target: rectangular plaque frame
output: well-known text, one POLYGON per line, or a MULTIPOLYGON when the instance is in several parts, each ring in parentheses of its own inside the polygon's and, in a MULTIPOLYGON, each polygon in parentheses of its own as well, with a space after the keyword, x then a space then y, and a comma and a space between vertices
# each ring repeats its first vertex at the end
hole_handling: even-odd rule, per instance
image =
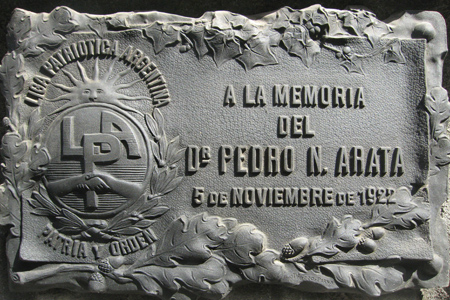
POLYGON ((448 194, 449 141, 446 131, 450 110, 447 93, 441 86, 443 55, 447 50, 445 22, 437 12, 404 13, 386 24, 365 10, 333 10, 316 5, 299 10, 286 7, 255 19, 224 11, 209 12, 196 19, 157 12, 123 13, 100 16, 80 13, 62 6, 47 14, 16 10, 8 29, 9 50, 0 67, 0 77, 9 115, 2 121, 9 131, 2 138, 3 173, 5 177, 0 203, 1 224, 10 227, 7 249, 12 290, 31 291, 60 287, 106 293, 121 292, 145 293, 166 299, 173 297, 219 299, 225 297, 234 285, 247 282, 282 285, 309 292, 350 291, 376 296, 405 289, 448 285, 448 243, 440 210, 448 194))

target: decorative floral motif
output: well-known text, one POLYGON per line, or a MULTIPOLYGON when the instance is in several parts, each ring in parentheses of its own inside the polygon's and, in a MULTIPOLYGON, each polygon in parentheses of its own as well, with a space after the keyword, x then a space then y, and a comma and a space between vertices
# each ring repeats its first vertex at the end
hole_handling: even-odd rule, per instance
POLYGON ((446 90, 440 87, 435 87, 425 96, 425 105, 430 117, 431 154, 432 163, 431 164, 431 175, 437 174, 442 166, 448 165, 450 162, 450 141, 446 133, 447 122, 450 116, 450 105, 448 95, 446 90))
POLYGON ((19 123, 19 114, 17 106, 18 102, 19 93, 23 90, 26 75, 24 69, 23 71, 24 58, 22 54, 10 53, 5 56, 2 61, 0 68, 0 79, 3 85, 2 91, 4 96, 6 100, 6 107, 10 113, 9 118, 4 120, 4 125, 13 131, 16 130, 19 123))
POLYGON ((27 32, 20 32, 20 34, 23 38, 27 33, 27 38, 19 39, 19 47, 17 51, 22 51, 25 57, 32 56, 37 56, 43 53, 50 48, 54 48, 60 45, 65 39, 63 35, 71 32, 76 28, 77 22, 72 18, 72 14, 70 10, 64 7, 59 7, 54 10, 48 15, 41 14, 35 19, 31 19, 31 22, 25 20, 30 26, 27 32))
MULTIPOLYGON (((381 239, 385 234, 385 230, 408 229, 412 229, 428 221, 430 217, 430 208, 423 196, 412 196, 410 190, 405 187, 401 187, 394 192, 389 198, 389 204, 377 204, 373 207, 371 218, 368 222, 363 223, 349 215, 344 216, 341 220, 334 218, 329 222, 322 236, 309 238, 303 237, 297 238, 292 241, 282 249, 282 258, 287 261, 296 262, 306 262, 314 261, 314 256, 322 256, 331 257, 339 253, 346 252, 355 249, 364 254, 368 254, 374 252, 378 246, 375 240, 381 239)), ((426 195, 425 190, 421 193, 426 195)))
POLYGON ((264 24, 234 13, 224 11, 207 13, 199 19, 195 19, 190 22, 167 22, 163 23, 155 22, 151 25, 143 29, 145 35, 152 41, 156 55, 166 47, 179 45, 181 52, 186 52, 193 48, 199 58, 207 54, 211 55, 218 67, 235 58, 248 70, 258 66, 270 65, 279 63, 272 50, 277 46, 286 49, 289 54, 299 57, 306 67, 310 67, 323 48, 342 53, 336 57, 342 61, 341 65, 350 73, 364 74, 361 65, 361 59, 384 53, 385 62, 405 63, 405 59, 401 51, 401 44, 397 39, 395 43, 389 41, 385 44, 381 43, 381 38, 393 32, 390 26, 376 19, 374 14, 362 10, 340 11, 323 8, 317 4, 306 9, 296 10, 286 7, 264 17, 264 24), (329 37, 352 36, 366 37, 375 51, 368 54, 353 54, 347 45, 343 50, 336 50, 330 46, 334 41, 329 37))
POLYGON ((419 196, 412 197, 409 189, 405 187, 401 187, 392 195, 387 206, 380 204, 373 206, 371 220, 362 226, 368 228, 376 226, 380 226, 386 228, 387 230, 404 229, 413 229, 429 220, 430 216, 430 206, 425 200, 425 192, 423 197, 419 196))
POLYGON ((11 229, 12 234, 16 236, 20 236, 20 218, 21 196, 24 191, 29 190, 34 186, 33 176, 42 171, 41 167, 48 163, 49 158, 46 154, 46 150, 39 144, 39 137, 38 133, 42 122, 39 116, 40 114, 39 108, 34 109, 28 119, 21 115, 19 109, 19 94, 23 89, 26 77, 23 68, 24 58, 22 54, 17 54, 14 52, 5 56, 0 67, 0 80, 3 84, 2 92, 6 100, 6 106, 9 112, 8 117, 3 118, 3 123, 8 131, 2 138, 1 151, 4 161, 1 166, 3 174, 5 177, 7 189, 11 195, 7 204, 2 207, 10 212, 1 211, 0 215, 7 215, 8 217, 2 219, 7 222, 0 225, 14 225, 11 229))
POLYGON ((359 267, 335 264, 323 265, 320 269, 329 271, 340 286, 348 287, 350 288, 357 287, 366 292, 367 294, 377 296, 383 293, 394 292, 401 286, 404 284, 403 273, 401 268, 389 267, 383 267, 375 265, 359 267))
POLYGON ((114 275, 118 277, 132 278, 137 281, 146 293, 170 298, 173 294, 194 291, 198 294, 208 299, 219 299, 229 293, 232 284, 243 279, 233 269, 238 268, 248 268, 256 265, 255 257, 262 252, 265 246, 265 239, 264 234, 256 229, 252 224, 238 224, 235 219, 223 219, 219 217, 201 214, 190 218, 182 217, 172 222, 163 237, 154 244, 153 251, 148 251, 132 265, 124 270, 118 269, 114 275))

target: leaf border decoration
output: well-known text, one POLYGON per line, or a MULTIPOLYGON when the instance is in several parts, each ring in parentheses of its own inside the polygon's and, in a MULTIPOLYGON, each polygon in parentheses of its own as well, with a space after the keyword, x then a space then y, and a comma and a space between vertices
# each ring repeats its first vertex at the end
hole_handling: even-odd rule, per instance
POLYGON ((149 295, 156 295, 165 299, 173 299, 174 295, 196 293, 208 299, 221 299, 229 293, 232 285, 243 279, 236 270, 243 270, 252 268, 257 265, 256 257, 264 252, 266 247, 266 236, 250 224, 239 224, 236 219, 227 219, 202 213, 189 218, 183 216, 171 222, 162 238, 153 244, 153 251, 149 251, 141 256, 134 264, 114 270, 111 275, 122 280, 131 279, 139 284, 142 290, 149 295))
MULTIPOLYGON (((223 299, 231 290, 234 285, 243 281, 258 283, 287 285, 294 288, 300 288, 304 284, 310 283, 329 291, 341 288, 360 290, 371 296, 376 296, 421 284, 426 285, 428 280, 438 274, 443 266, 443 259, 435 254, 432 260, 411 264, 398 258, 387 263, 360 265, 351 263, 327 262, 318 264, 290 261, 283 259, 283 254, 268 248, 265 235, 252 224, 241 224, 232 218, 223 218, 202 213, 191 217, 182 216, 172 221, 162 238, 156 241, 132 264, 125 264, 122 257, 101 258, 95 265, 77 264, 69 264, 64 267, 65 272, 76 272, 88 282, 104 282, 106 277, 119 283, 133 283, 144 293, 164 299, 197 299, 199 295, 205 299, 223 299)), ((22 270, 14 274, 17 282, 30 284, 51 277, 58 278, 67 275, 61 274, 61 267, 56 268, 52 265, 45 265, 46 275, 44 279, 22 270)), ((339 226, 346 222, 353 224, 355 219, 344 216, 345 221, 332 221, 339 226)), ((101 292, 107 286, 96 284, 94 291, 101 292)))
POLYGON ((181 53, 185 53, 193 49, 199 60, 206 55, 211 56, 218 68, 228 61, 236 60, 248 71, 257 66, 265 66, 279 63, 272 49, 279 47, 287 51, 290 55, 298 57, 308 69, 312 65, 323 48, 334 52, 342 67, 349 73, 354 73, 364 75, 362 60, 383 53, 385 63, 405 63, 405 58, 401 49, 401 41, 396 38, 388 38, 393 31, 390 25, 376 19, 375 14, 361 10, 338 11, 331 9, 326 9, 319 5, 314 5, 301 10, 285 7, 263 18, 264 23, 249 19, 241 15, 224 11, 208 12, 198 19, 179 21, 154 22, 142 29, 144 35, 152 42, 155 54, 159 54, 167 47, 178 46, 181 53), (327 44, 333 43, 333 37, 348 37, 353 36, 367 39, 373 49, 370 53, 363 54, 353 53, 349 46, 345 46, 340 49, 327 44))
POLYGON ((2 93, 5 97, 8 116, 3 119, 3 123, 8 132, 3 136, 1 144, 1 151, 4 161, 1 166, 2 172, 5 177, 7 191, 12 195, 8 198, 8 202, 0 207, 9 211, 0 211, 0 215, 9 216, 3 219, 1 225, 12 225, 11 232, 15 237, 20 236, 21 204, 23 194, 27 194, 36 184, 34 177, 42 174, 45 170, 45 166, 50 160, 47 149, 40 142, 41 137, 40 132, 44 120, 41 116, 40 107, 34 108, 28 116, 19 110, 19 106, 22 100, 19 94, 23 90, 27 76, 23 67, 25 57, 39 56, 47 50, 59 46, 65 39, 63 35, 74 31, 78 23, 73 19, 73 12, 65 7, 60 7, 47 14, 27 16, 25 12, 20 10, 16 11, 11 22, 8 26, 8 35, 13 37, 14 44, 9 46, 15 49, 3 58, 0 68, 0 80, 3 86, 2 93))
POLYGON ((427 191, 424 187, 413 196, 411 194, 411 190, 406 187, 400 187, 386 200, 387 204, 376 204, 372 209, 371 217, 368 221, 364 223, 350 215, 343 216, 340 220, 334 217, 330 221, 321 236, 313 237, 298 237, 289 242, 281 251, 281 259, 285 261, 299 263, 317 263, 316 257, 325 257, 329 258, 338 254, 343 254, 353 250, 357 251, 364 254, 369 254, 373 252, 377 249, 377 241, 383 238, 387 231, 404 230, 411 230, 430 220, 430 207, 427 197, 427 191))
POLYGON ((0 67, 0 80, 3 85, 2 93, 6 100, 6 105, 8 116, 3 119, 3 125, 7 128, 7 133, 2 137, 0 152, 4 161, 1 165, 1 170, 5 180, 6 189, 10 196, 7 199, 7 203, 2 205, 3 209, 8 211, 0 211, 0 214, 8 217, 2 219, 1 225, 12 225, 11 232, 14 236, 20 236, 20 228, 22 195, 35 187, 35 182, 34 177, 44 172, 45 166, 49 162, 50 158, 46 149, 40 142, 40 131, 43 120, 40 116, 40 108, 38 107, 33 109, 29 117, 20 112, 20 94, 23 90, 25 82, 27 78, 24 68, 24 56, 13 51, 5 56, 0 67))
POLYGON ((448 165, 450 162, 450 140, 448 137, 446 129, 450 115, 450 105, 447 91, 441 87, 435 87, 425 95, 425 108, 429 115, 430 135, 431 144, 430 147, 430 155, 431 159, 430 166, 430 176, 437 175, 442 167, 448 165))
POLYGON ((27 33, 27 38, 19 39, 19 46, 17 50, 22 52, 25 57, 31 57, 38 56, 45 52, 46 50, 55 48, 64 42, 65 40, 64 34, 72 32, 77 28, 78 23, 73 16, 73 12, 66 7, 56 7, 51 13, 34 16, 31 19, 29 30, 27 33))

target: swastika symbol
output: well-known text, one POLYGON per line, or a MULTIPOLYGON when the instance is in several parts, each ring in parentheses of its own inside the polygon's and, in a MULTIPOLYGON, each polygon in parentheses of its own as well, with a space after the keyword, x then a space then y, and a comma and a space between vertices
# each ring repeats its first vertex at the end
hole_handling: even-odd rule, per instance
MULTIPOLYGON (((101 116, 100 128, 100 133, 84 133, 79 141, 76 141, 75 134, 75 116, 65 116, 62 121, 62 157, 79 157, 83 162, 83 169, 84 173, 91 173, 95 171, 96 163, 113 163, 119 160, 122 156, 123 148, 126 149, 128 158, 141 158, 141 150, 134 132, 127 121, 120 116, 112 112, 102 111, 101 116), (126 144, 126 147, 122 147, 121 143, 126 144)), ((98 208, 98 200, 97 193, 92 190, 85 191, 85 209, 94 209, 98 208)))

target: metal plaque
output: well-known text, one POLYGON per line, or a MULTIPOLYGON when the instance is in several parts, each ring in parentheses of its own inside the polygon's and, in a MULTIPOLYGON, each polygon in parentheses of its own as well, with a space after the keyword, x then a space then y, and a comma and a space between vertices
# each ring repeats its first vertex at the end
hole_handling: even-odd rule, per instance
POLYGON ((167 299, 221 299, 240 283, 278 284, 306 291, 353 291, 375 296, 408 288, 443 286, 448 284, 448 247, 440 209, 446 199, 450 143, 446 130, 450 109, 447 93, 441 86, 443 55, 447 50, 444 19, 436 12, 404 13, 385 23, 366 10, 330 10, 317 5, 300 10, 287 7, 266 15, 251 18, 225 11, 209 12, 197 19, 156 12, 124 13, 103 16, 78 13, 64 6, 39 14, 17 9, 9 26, 9 49, 0 66, 0 79, 9 115, 2 121, 8 132, 3 136, 1 148, 4 181, 0 205, 1 224, 10 227, 7 249, 12 290, 31 291, 58 287, 109 293, 145 293, 167 299))

